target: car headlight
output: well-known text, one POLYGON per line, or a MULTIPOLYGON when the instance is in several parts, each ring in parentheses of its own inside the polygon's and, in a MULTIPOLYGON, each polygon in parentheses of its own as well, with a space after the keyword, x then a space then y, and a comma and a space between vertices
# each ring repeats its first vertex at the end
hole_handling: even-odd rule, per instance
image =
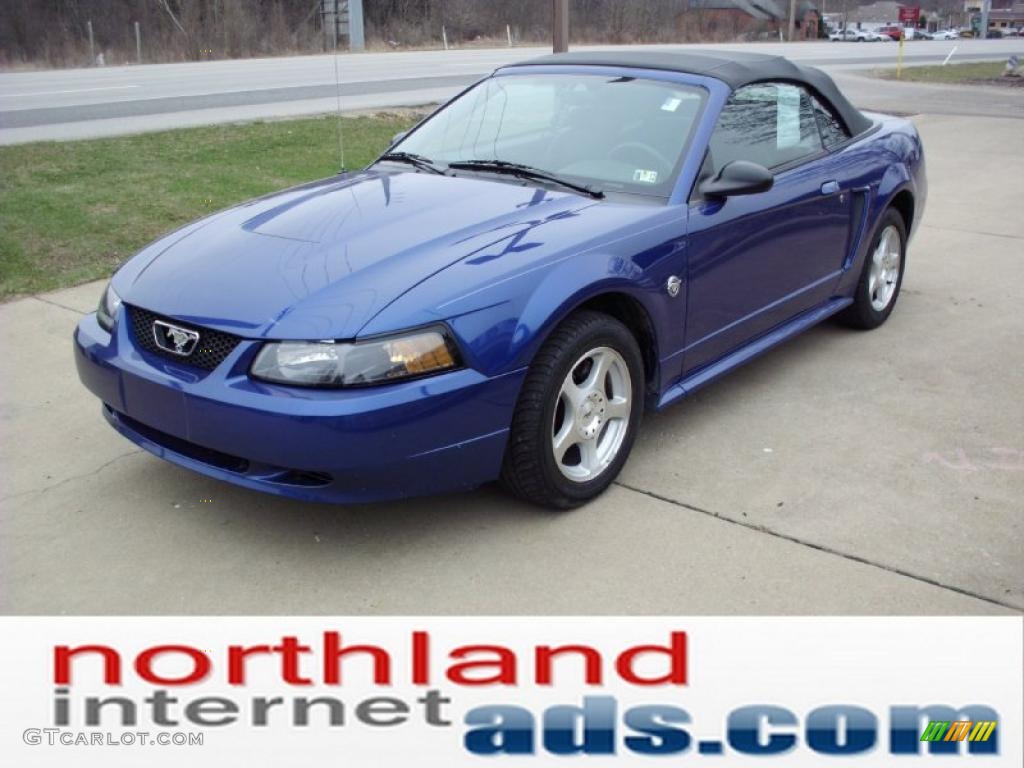
POLYGON ((429 329, 401 335, 358 342, 315 341, 311 342, 289 341, 266 343, 256 357, 250 371, 254 378, 287 385, 310 387, 355 387, 384 383, 438 373, 459 367, 461 363, 457 347, 446 330, 429 329))
POLYGON ((122 304, 122 300, 113 289, 111 284, 108 284, 100 300, 97 310, 97 320, 100 326, 107 332, 112 332, 117 311, 122 304))

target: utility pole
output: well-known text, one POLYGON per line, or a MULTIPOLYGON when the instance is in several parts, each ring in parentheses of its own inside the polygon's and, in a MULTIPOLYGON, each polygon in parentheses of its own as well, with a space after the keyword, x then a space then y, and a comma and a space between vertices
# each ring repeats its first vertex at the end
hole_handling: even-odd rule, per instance
POLYGON ((788 31, 787 40, 790 42, 794 41, 795 31, 796 0, 790 0, 788 26, 788 31))
POLYGON ((142 53, 141 42, 140 25, 138 21, 134 21, 134 28, 136 41, 137 55, 137 63, 142 64, 142 53))
POLYGON ((567 52, 569 47, 569 0, 552 0, 553 4, 553 52, 558 53, 567 52))
POLYGON ((981 9, 981 16, 979 34, 979 38, 986 39, 988 35, 989 18, 989 14, 991 6, 991 0, 982 0, 981 9))
POLYGON ((363 50, 365 46, 363 0, 321 0, 322 4, 321 9, 326 49, 331 50, 337 50, 340 37, 346 38, 349 50, 358 51, 363 50))
POLYGON ((322 0, 322 25, 325 35, 325 49, 337 51, 338 35, 337 0, 322 0))
POLYGON ((362 51, 365 47, 363 0, 348 0, 348 9, 349 49, 353 51, 362 51))

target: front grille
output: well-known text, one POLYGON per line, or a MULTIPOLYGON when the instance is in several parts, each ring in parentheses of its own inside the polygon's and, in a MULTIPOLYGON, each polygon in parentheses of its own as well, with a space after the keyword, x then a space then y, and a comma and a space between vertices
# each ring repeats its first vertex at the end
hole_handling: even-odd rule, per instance
POLYGON ((122 413, 114 412, 122 423, 152 442, 167 448, 177 453, 200 462, 219 468, 237 473, 245 473, 249 468, 249 461, 243 458, 204 447, 152 428, 122 413))
POLYGON ((240 337, 210 329, 183 323, 137 307, 128 306, 127 311, 135 343, 141 349, 151 354, 206 370, 212 370, 225 360, 241 340, 240 337), (153 331, 153 325, 158 319, 176 326, 199 333, 199 338, 192 352, 186 356, 178 355, 161 348, 156 342, 153 331))
POLYGON ((246 474, 253 468, 258 472, 260 481, 280 485, 313 488, 329 486, 334 482, 333 476, 326 472, 292 469, 267 465, 252 465, 248 459, 199 445, 148 426, 104 404, 104 407, 113 420, 132 430, 147 440, 181 455, 207 465, 241 475, 246 474))

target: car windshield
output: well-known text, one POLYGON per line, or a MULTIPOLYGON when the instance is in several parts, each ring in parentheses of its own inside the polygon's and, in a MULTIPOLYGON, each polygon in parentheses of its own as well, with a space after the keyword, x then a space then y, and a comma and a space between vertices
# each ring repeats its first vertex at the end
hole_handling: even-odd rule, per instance
POLYGON ((483 81, 426 121, 392 150, 418 154, 438 165, 477 160, 498 161, 520 164, 605 193, 616 191, 668 197, 706 96, 704 89, 670 82, 623 77, 570 74, 499 75, 483 81))

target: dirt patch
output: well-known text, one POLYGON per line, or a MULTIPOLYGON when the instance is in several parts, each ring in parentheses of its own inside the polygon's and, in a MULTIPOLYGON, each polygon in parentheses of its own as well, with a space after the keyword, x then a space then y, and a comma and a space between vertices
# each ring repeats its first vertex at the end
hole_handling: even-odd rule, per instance
POLYGON ((1014 88, 1024 88, 1024 76, 1003 76, 994 78, 986 78, 974 79, 967 81, 968 84, 983 85, 993 85, 1014 88))

